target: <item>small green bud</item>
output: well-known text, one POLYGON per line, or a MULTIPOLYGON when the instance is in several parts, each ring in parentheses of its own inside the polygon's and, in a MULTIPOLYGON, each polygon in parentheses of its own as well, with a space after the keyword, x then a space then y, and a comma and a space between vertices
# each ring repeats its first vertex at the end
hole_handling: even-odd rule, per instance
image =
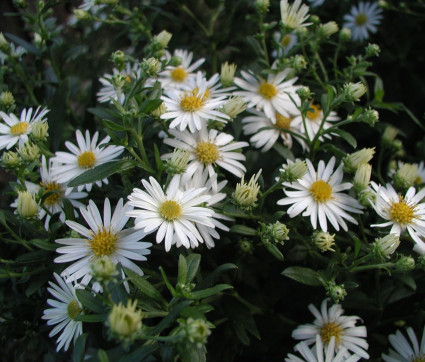
POLYGON ((415 261, 412 257, 403 255, 401 255, 399 259, 396 263, 396 270, 400 271, 401 272, 407 272, 413 270, 415 267, 415 261))
POLYGON ((74 9, 73 12, 74 16, 79 20, 90 20, 92 17, 90 13, 84 10, 80 9, 74 9))
POLYGON ((39 158, 40 154, 40 150, 38 146, 34 144, 31 144, 31 142, 26 142, 26 143, 20 146, 19 147, 17 151, 21 157, 24 161, 30 162, 34 161, 39 158))
POLYGON ((340 41, 345 42, 349 41, 351 38, 351 30, 348 28, 342 28, 339 34, 339 37, 340 41))
POLYGON ((259 14, 263 14, 267 12, 269 8, 269 0, 256 0, 256 7, 259 14))
POLYGON ((0 32, 0 51, 1 51, 7 54, 9 52, 10 48, 9 44, 5 38, 2 32, 0 32))
POLYGON ((120 69, 124 69, 123 68, 127 59, 126 55, 123 51, 119 50, 116 51, 111 54, 111 59, 115 66, 120 69))
POLYGON ((344 284, 338 285, 333 281, 330 282, 329 281, 325 287, 325 288, 327 292, 327 295, 331 297, 334 301, 335 303, 339 303, 340 301, 344 299, 347 294, 347 293, 345 289, 344 284))
POLYGON ((286 225, 276 221, 276 223, 267 225, 260 222, 262 228, 260 232, 260 236, 264 244, 273 243, 284 245, 284 241, 289 239, 288 234, 289 236, 289 230, 286 225))
POLYGON ((31 132, 31 136, 37 140, 43 141, 46 140, 49 135, 48 132, 49 127, 47 122, 37 121, 32 125, 31 132))
POLYGON ((154 37, 154 40, 158 43, 164 48, 165 48, 169 45, 168 44, 172 37, 172 34, 165 30, 162 31, 154 37))
POLYGON ((1 159, 1 164, 4 168, 9 169, 13 169, 17 167, 21 164, 21 159, 17 153, 12 151, 7 151, 9 152, 4 152, 1 159))
POLYGON ((176 291, 177 295, 189 299, 192 297, 192 291, 196 286, 196 284, 194 283, 187 283, 187 284, 178 282, 176 286, 176 291))
POLYGON ((295 70, 298 73, 305 69, 307 66, 307 62, 304 56, 300 55, 296 55, 288 59, 289 66, 295 70))
POLYGON ((310 98, 311 94, 310 88, 306 86, 301 86, 303 87, 298 88, 296 92, 298 94, 302 101, 308 100, 310 98))
POLYGON ((398 131, 395 127, 391 126, 387 126, 382 136, 382 140, 383 144, 387 146, 391 146, 393 143, 398 133, 398 131))
POLYGON ((333 246, 335 245, 335 234, 331 234, 327 232, 321 231, 315 231, 312 236, 312 240, 314 244, 322 253, 328 251, 332 251, 334 252, 333 246))
POLYGON ((173 175, 177 174, 181 174, 185 172, 191 155, 189 151, 181 149, 175 149, 171 157, 167 162, 166 164, 166 168, 167 172, 173 175))
POLYGON ((253 245, 252 241, 245 239, 240 239, 238 243, 240 251, 245 254, 252 254, 254 249, 254 245, 253 245))
POLYGON ((11 92, 7 91, 5 91, 0 94, 0 105, 2 109, 7 110, 13 109, 15 105, 15 101, 13 96, 11 92))
POLYGON ((338 32, 339 28, 336 22, 335 21, 331 21, 325 24, 321 24, 318 30, 319 34, 324 37, 327 38, 334 34, 338 32))
POLYGON ((360 119, 361 121, 366 123, 370 125, 372 128, 379 120, 379 112, 375 110, 370 108, 368 109, 367 109, 361 114, 360 119))
POLYGON ((137 300, 132 301, 128 299, 126 307, 120 301, 118 305, 114 304, 108 316, 108 324, 111 334, 120 340, 127 342, 132 342, 142 328, 142 311, 137 309, 137 300))
POLYGON ((380 47, 376 44, 368 44, 365 49, 365 53, 366 57, 379 56, 380 51, 380 47))
POLYGON ((155 117, 160 118, 161 115, 167 112, 167 109, 164 103, 161 103, 161 105, 152 111, 151 110, 151 115, 155 117))
POLYGON ((158 59, 151 57, 152 58, 145 59, 143 60, 142 65, 141 64, 143 70, 145 71, 147 75, 152 76, 156 76, 157 74, 161 69, 161 63, 158 59))
POLYGON ((376 193, 369 187, 368 187, 363 190, 361 190, 357 196, 358 200, 362 206, 366 207, 370 207, 372 202, 373 204, 376 200, 376 193))
POLYGON ((182 63, 182 58, 178 56, 172 56, 169 62, 169 65, 172 66, 177 67, 181 65, 182 63))
POLYGON ((91 272, 94 278, 99 281, 111 281, 114 277, 118 275, 118 272, 115 265, 107 255, 97 258, 92 262, 91 267, 91 272))
POLYGON ((308 166, 304 160, 296 160, 295 162, 288 160, 288 164, 287 165, 283 165, 283 169, 280 169, 281 175, 284 181, 290 182, 294 182, 301 178, 306 174, 308 170, 308 166))
POLYGON ((367 89, 364 85, 363 83, 359 82, 357 83, 350 83, 344 84, 342 91, 342 95, 345 101, 350 102, 354 102, 359 101, 362 96, 366 93, 367 89))
POLYGON ((18 194, 17 211, 19 215, 23 218, 27 219, 36 218, 38 214, 38 211, 39 207, 35 200, 33 195, 28 191, 19 191, 18 194))
POLYGON ((185 333, 189 342, 196 344, 199 348, 206 344, 208 336, 212 333, 210 329, 214 326, 211 323, 203 319, 195 319, 190 317, 183 323, 180 324, 184 326, 185 333))

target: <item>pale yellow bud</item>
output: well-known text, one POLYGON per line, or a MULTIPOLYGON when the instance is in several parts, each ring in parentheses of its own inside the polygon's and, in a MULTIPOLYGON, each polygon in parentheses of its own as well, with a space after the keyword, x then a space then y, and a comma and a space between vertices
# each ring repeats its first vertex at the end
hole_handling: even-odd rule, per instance
POLYGON ((321 231, 316 231, 315 233, 314 231, 312 238, 314 243, 318 249, 322 252, 331 251, 336 251, 332 248, 335 244, 335 234, 331 234, 327 232, 321 231))
POLYGON ((230 64, 226 62, 221 65, 221 67, 220 80, 223 86, 226 87, 233 85, 234 77, 237 67, 238 66, 234 63, 230 64))
POLYGON ((191 153, 189 151, 181 149, 175 149, 171 157, 168 161, 166 167, 167 171, 172 174, 181 174, 185 172, 188 164, 191 153))
POLYGON ((358 167, 354 177, 354 188, 356 191, 358 193, 367 188, 369 184, 371 176, 372 168, 371 164, 365 163, 363 164, 362 164, 358 167))
POLYGON ((19 191, 18 194, 17 211, 20 216, 27 219, 36 217, 38 214, 38 209, 39 207, 34 198, 32 194, 28 191, 19 191))
POLYGON ((396 173, 394 177, 394 186, 398 189, 406 189, 412 186, 417 178, 418 174, 418 169, 416 165, 412 164, 404 163, 399 169, 396 173))
POLYGON ((13 168, 17 167, 21 163, 21 159, 17 153, 12 151, 8 151, 3 153, 1 161, 2 166, 6 168, 13 168))
POLYGON ((49 126, 47 122, 37 121, 32 125, 31 132, 31 136, 38 140, 45 141, 49 135, 48 132, 49 126))
POLYGON ((233 119, 239 114, 243 112, 247 108, 247 104, 245 102, 242 97, 231 97, 224 105, 222 111, 226 114, 232 119, 233 119))
POLYGON ((164 103, 161 103, 161 105, 152 111, 151 110, 151 115, 153 115, 155 117, 160 118, 160 116, 167 112, 167 109, 164 103))
POLYGON ((2 51, 6 53, 8 53, 10 47, 9 44, 5 38, 2 32, 0 32, 0 51, 2 51))
POLYGON ((0 105, 6 109, 8 109, 14 106, 15 102, 14 98, 12 93, 8 91, 5 91, 0 94, 0 105))
POLYGON ((23 160, 30 162, 31 162, 37 159, 40 155, 40 150, 38 146, 29 142, 28 142, 18 147, 17 151, 23 160))
POLYGON ((329 37, 337 32, 338 32, 339 28, 336 22, 332 21, 329 22, 325 24, 321 24, 319 28, 319 33, 325 37, 329 37))
POLYGON ((357 83, 348 83, 343 86, 343 95, 347 101, 351 101, 352 102, 357 101, 366 93, 367 89, 363 83, 359 82, 357 83))
POLYGON ((356 171, 360 165, 368 163, 373 157, 373 156, 375 152, 375 148, 374 147, 372 148, 363 148, 363 149, 353 153, 346 156, 343 161, 344 163, 344 171, 347 172, 352 173, 356 171))
POLYGON ((248 210, 256 206, 255 203, 257 200, 258 193, 261 187, 256 183, 261 173, 261 169, 256 175, 253 175, 247 184, 244 180, 244 176, 242 177, 241 182, 236 185, 235 191, 232 195, 234 201, 241 209, 248 210))
POLYGON ((381 259, 386 259, 390 258, 391 254, 393 254, 400 244, 399 236, 394 234, 390 234, 382 238, 376 239, 374 243, 371 246, 371 250, 372 254, 381 259))
POLYGON ((165 30, 162 31, 153 38, 164 48, 167 47, 170 40, 171 40, 172 34, 165 30))
POLYGON ((117 275, 118 275, 118 271, 116 270, 116 266, 107 255, 95 259, 91 266, 92 275, 98 280, 101 281, 108 281, 112 279, 117 275))
POLYGON ((119 339, 121 340, 130 341, 134 339, 142 327, 142 314, 141 310, 137 310, 137 300, 132 301, 128 299, 127 306, 124 306, 121 302, 117 305, 115 304, 112 308, 109 314, 108 319, 108 323, 111 333, 119 339))

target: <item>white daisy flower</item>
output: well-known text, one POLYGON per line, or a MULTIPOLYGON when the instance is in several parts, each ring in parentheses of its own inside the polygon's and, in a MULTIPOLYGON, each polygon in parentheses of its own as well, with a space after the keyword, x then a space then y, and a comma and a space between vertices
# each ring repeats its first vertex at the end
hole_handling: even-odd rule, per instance
POLYGON ((345 348, 341 347, 335 355, 335 338, 333 335, 325 348, 319 334, 316 334, 316 342, 314 346, 310 349, 305 342, 301 342, 294 347, 295 351, 299 352, 303 358, 299 358, 299 357, 292 354, 288 354, 288 357, 284 359, 287 362, 354 362, 358 361, 362 357, 355 355, 350 355, 345 348))
POLYGON ((286 79, 291 69, 287 69, 276 74, 269 74, 267 79, 257 78, 253 74, 243 71, 240 72, 244 80, 235 76, 234 83, 245 91, 235 91, 234 95, 242 96, 248 104, 247 107, 254 107, 258 110, 263 110, 267 117, 271 119, 273 123, 276 123, 275 113, 278 113, 287 117, 297 113, 297 109, 290 97, 299 103, 299 98, 295 91, 300 87, 292 85, 297 81, 297 77, 287 80, 286 79))
MULTIPOLYGON (((143 271, 132 260, 143 261, 147 260, 145 256, 150 254, 149 247, 153 244, 146 242, 139 242, 146 235, 143 231, 132 228, 123 230, 129 218, 125 213, 132 209, 128 203, 124 204, 122 199, 119 200, 113 214, 111 212, 111 206, 108 198, 104 200, 103 221, 99 210, 91 199, 87 208, 80 208, 80 212, 89 226, 90 229, 74 221, 67 220, 66 225, 81 235, 81 238, 65 238, 56 240, 57 244, 66 245, 55 250, 60 254, 64 254, 54 259, 55 263, 63 263, 74 262, 60 274, 67 277, 67 281, 80 280, 81 285, 87 285, 92 278, 91 271, 91 265, 93 261, 107 255, 114 264, 120 263, 122 266, 132 270, 138 274, 143 276, 143 271)), ((96 285, 92 289, 100 291, 100 286, 96 285)))
POLYGON ((399 330, 394 334, 390 335, 388 338, 390 343, 393 348, 389 350, 389 354, 382 354, 382 359, 386 362, 420 362, 425 360, 425 328, 424 328, 420 345, 413 329, 410 327, 406 329, 410 342, 407 339, 399 330))
POLYGON ((165 192, 156 180, 151 176, 148 181, 142 179, 142 183, 146 191, 137 188, 133 189, 133 193, 128 197, 130 206, 131 205, 137 208, 125 214, 135 218, 135 228, 140 229, 147 233, 156 232, 156 242, 161 243, 164 239, 165 245, 165 250, 168 252, 175 243, 177 247, 183 246, 187 248, 196 247, 204 241, 197 227, 199 225, 204 225, 208 227, 214 228, 214 224, 211 219, 214 215, 214 211, 206 207, 198 206, 210 199, 210 195, 202 195, 206 188, 190 189, 182 192, 179 188, 181 179, 179 175, 175 175, 168 186, 165 192))
MULTIPOLYGON (((49 225, 51 218, 54 214, 59 214, 59 218, 62 223, 65 223, 64 201, 65 199, 69 201, 74 208, 79 208, 83 206, 83 204, 77 200, 84 198, 89 194, 82 192, 75 192, 73 188, 68 187, 64 184, 56 183, 50 173, 53 161, 49 160, 49 166, 47 166, 47 162, 45 156, 43 155, 40 169, 41 179, 40 185, 37 185, 31 182, 25 182, 26 187, 29 192, 34 195, 38 193, 41 187, 45 189, 43 196, 48 193, 50 194, 46 197, 45 196, 42 206, 39 210, 38 216, 40 220, 45 218, 44 227, 47 231, 49 229, 49 225)), ((17 207, 17 200, 10 206, 17 207)), ((74 209, 75 216, 79 215, 74 209)))
POLYGON ((207 82, 204 78, 204 82, 200 82, 199 86, 191 90, 169 92, 168 96, 162 96, 161 98, 166 106, 167 112, 161 115, 161 119, 172 120, 169 126, 172 129, 178 127, 180 131, 186 130, 187 126, 192 133, 204 127, 209 120, 213 120, 225 123, 231 118, 228 115, 218 110, 221 107, 226 103, 226 97, 222 96, 212 98, 207 82))
MULTIPOLYGON (((302 115, 298 112, 296 118, 295 116, 294 122, 301 122, 301 132, 306 135, 307 139, 313 140, 317 133, 319 132, 324 116, 323 110, 321 109, 320 105, 313 103, 309 105, 310 110, 306 113, 305 120, 305 127, 302 119, 302 115)), ((323 124, 321 129, 325 130, 333 126, 331 122, 340 120, 335 111, 331 111, 323 124)), ((320 142, 324 140, 324 138, 331 139, 331 134, 327 134, 319 137, 320 142)))
POLYGON ((45 108, 38 107, 33 114, 33 108, 23 109, 19 119, 11 112, 8 116, 5 112, 0 112, 0 120, 4 121, 6 124, 0 123, 0 150, 5 148, 9 149, 17 143, 20 146, 24 145, 27 141, 32 129, 32 125, 36 122, 46 122, 45 115, 50 111, 45 108))
POLYGON ((77 299, 75 291, 76 287, 70 283, 66 283, 60 276, 55 273, 53 274, 58 284, 49 281, 50 287, 47 288, 51 295, 57 299, 48 299, 47 303, 54 308, 45 309, 42 318, 46 320, 48 325, 56 325, 50 333, 48 337, 52 337, 63 331, 57 340, 57 350, 58 352, 63 346, 65 351, 67 351, 72 340, 74 344, 76 340, 82 333, 82 321, 75 321, 75 318, 81 314, 82 310, 82 305, 77 299))
MULTIPOLYGON (((95 132, 92 139, 90 133, 87 129, 84 137, 79 129, 76 133, 77 146, 66 140, 65 145, 71 153, 65 152, 56 152, 52 160, 54 163, 50 171, 55 181, 61 183, 65 183, 80 175, 86 171, 107 162, 112 161, 124 151, 124 147, 121 146, 109 145, 105 147, 100 147, 110 141, 110 136, 106 137, 97 144, 99 133, 95 132)), ((90 192, 93 184, 86 184, 78 187, 79 192, 85 188, 90 192)), ((96 182, 99 187, 104 183, 108 183, 107 178, 96 182)))
POLYGON ((421 185, 425 183, 425 169, 424 162, 420 160, 419 164, 415 164, 417 167, 417 177, 415 181, 416 186, 417 185, 421 185))
POLYGON ((377 27, 380 23, 382 16, 381 14, 382 10, 378 7, 378 3, 365 2, 361 1, 357 6, 353 5, 351 9, 350 14, 346 14, 344 17, 345 22, 343 26, 350 29, 352 35, 352 39, 356 41, 361 41, 365 40, 369 38, 369 33, 377 33, 377 27))
POLYGON ((343 316, 344 311, 340 304, 335 304, 328 308, 327 307, 328 298, 322 301, 320 312, 313 304, 308 305, 309 310, 315 317, 313 324, 307 324, 299 326, 292 332, 292 337, 298 340, 302 340, 308 345, 315 343, 318 335, 325 346, 328 346, 333 336, 335 339, 335 350, 337 353, 343 348, 362 358, 368 359, 369 355, 366 351, 368 348, 368 344, 365 339, 367 335, 366 327, 362 326, 355 326, 360 317, 354 316, 343 316))
MULTIPOLYGON (((187 131, 180 132, 176 130, 169 130, 170 134, 176 138, 166 138, 163 142, 178 149, 188 150, 191 153, 186 171, 183 176, 182 182, 186 183, 198 169, 202 170, 207 169, 210 177, 217 173, 213 167, 216 165, 232 173, 240 178, 246 172, 246 168, 238 161, 245 161, 245 156, 239 152, 234 151, 250 145, 246 142, 233 142, 233 136, 225 133, 221 133, 214 129, 208 131, 206 127, 202 127, 201 130, 192 134, 187 131)), ((171 157, 173 153, 162 155, 163 160, 171 157)), ((216 191, 216 184, 213 189, 216 191)))
POLYGON ((376 200, 372 205, 379 216, 388 221, 381 224, 373 224, 372 227, 384 227, 391 226, 390 233, 398 235, 407 230, 409 234, 416 244, 414 250, 421 254, 425 254, 425 241, 421 238, 425 238, 425 203, 419 203, 425 196, 425 188, 417 193, 415 187, 410 187, 404 196, 398 194, 395 190, 392 185, 388 184, 384 187, 373 182, 370 183, 376 194, 376 200))
POLYGON ((174 66, 168 65, 163 71, 158 74, 158 81, 161 81, 162 88, 167 89, 171 88, 181 90, 184 85, 187 85, 189 81, 195 77, 194 71, 199 68, 199 66, 203 64, 205 60, 204 58, 199 59, 192 64, 193 53, 186 50, 180 49, 176 49, 172 56, 167 50, 165 57, 168 62, 173 56, 181 58, 181 64, 178 66, 174 66))
POLYGON ((8 53, 6 53, 0 50, 0 63, 4 65, 5 60, 10 57, 14 58, 18 61, 21 61, 21 56, 28 52, 27 51, 26 49, 20 46, 16 47, 14 43, 10 42, 9 45, 9 49, 8 53))
MULTIPOLYGON (((226 180, 217 183, 217 175, 213 175, 210 179, 209 177, 207 169, 202 170, 198 169, 189 181, 184 186, 184 190, 206 188, 202 195, 209 195, 210 199, 206 202, 206 206, 212 207, 227 197, 226 193, 219 192, 224 188, 228 181, 226 180)), ((233 221, 234 219, 219 213, 215 212, 214 216, 211 220, 215 227, 216 228, 200 224, 197 225, 198 230, 204 239, 206 245, 209 249, 215 246, 214 239, 220 239, 220 235, 215 228, 223 230, 224 231, 229 231, 229 228, 221 222, 216 219, 219 219, 229 221, 233 221)))
POLYGON ((301 3, 301 0, 297 0, 291 5, 289 5, 288 0, 281 0, 280 4, 281 14, 281 19, 283 24, 287 27, 291 29, 297 29, 305 27, 313 23, 305 23, 309 16, 308 11, 309 13, 309 7, 306 5, 301 3))
MULTIPOLYGON (((246 117, 242 119, 243 127, 243 131, 245 135, 254 135, 250 138, 250 142, 257 148, 262 148, 261 151, 264 152, 269 151, 280 137, 283 141, 283 143, 287 148, 292 148, 293 144, 293 135, 285 131, 289 130, 296 133, 300 133, 301 121, 299 117, 295 117, 293 116, 287 117, 277 113, 275 117, 276 121, 275 123, 262 112, 255 110, 249 110, 252 116, 246 117)), ((307 146, 301 138, 295 137, 295 138, 301 145, 304 151, 307 147, 307 146)))
MULTIPOLYGON (((235 87, 230 87, 222 88, 220 81, 220 75, 217 73, 212 76, 208 79, 205 77, 201 71, 196 72, 196 77, 192 78, 188 81, 188 85, 183 87, 183 90, 192 91, 198 89, 205 89, 204 97, 207 99, 211 98, 215 98, 225 96, 230 96, 232 95, 231 91, 235 89, 235 87)), ((164 92, 166 93, 166 89, 164 92)))
POLYGON ((125 78, 125 82, 130 84, 139 78, 141 74, 141 70, 140 66, 136 63, 132 65, 128 62, 125 69, 121 72, 115 68, 113 70, 113 74, 106 73, 98 80, 102 85, 101 89, 97 93, 98 102, 103 103, 108 102, 112 102, 112 100, 119 101, 122 105, 125 100, 125 96, 122 92, 118 92, 112 81, 113 77, 121 74, 125 78))
POLYGON ((275 58, 281 58, 282 56, 286 56, 291 49, 296 45, 298 44, 298 37, 295 32, 294 30, 293 32, 285 34, 282 38, 282 34, 280 32, 276 32, 273 34, 273 38, 280 46, 278 50, 273 50, 271 55, 275 58))
POLYGON ((343 163, 334 172, 335 157, 332 157, 326 166, 323 160, 319 161, 317 173, 310 160, 306 159, 308 171, 303 177, 295 182, 287 182, 283 183, 284 187, 295 189, 295 191, 284 190, 287 197, 282 199, 277 202, 278 205, 293 205, 287 210, 288 215, 292 218, 304 211, 303 216, 310 216, 311 224, 315 230, 317 227, 317 219, 319 219, 319 224, 321 229, 326 232, 328 229, 327 221, 329 221, 338 232, 341 226, 346 232, 348 229, 345 219, 357 225, 357 222, 347 211, 354 213, 362 213, 360 203, 352 197, 342 192, 351 188, 352 183, 341 183, 343 176, 343 163))

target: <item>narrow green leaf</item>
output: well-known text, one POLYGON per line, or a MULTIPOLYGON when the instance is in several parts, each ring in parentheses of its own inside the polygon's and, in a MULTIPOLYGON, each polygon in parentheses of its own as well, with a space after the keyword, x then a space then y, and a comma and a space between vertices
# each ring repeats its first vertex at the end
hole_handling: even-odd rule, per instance
POLYGON ((186 284, 187 272, 187 263, 185 257, 181 254, 179 255, 178 270, 178 282, 182 284, 186 284))
POLYGON ((211 286, 218 278, 222 273, 229 270, 236 269, 238 268, 235 264, 231 263, 227 263, 223 264, 218 267, 211 273, 200 282, 197 287, 200 288, 205 288, 211 286))
POLYGON ((7 38, 11 40, 17 44, 21 46, 31 53, 35 54, 37 56, 42 56, 42 52, 37 48, 31 44, 15 35, 8 33, 4 33, 4 34, 7 38))
POLYGON ((103 119, 102 122, 105 127, 115 131, 127 131, 128 129, 128 128, 112 121, 105 119, 103 119))
POLYGON ((154 344, 149 344, 138 348, 134 351, 128 355, 120 357, 119 360, 121 362, 141 362, 147 358, 152 356, 153 353, 157 350, 158 346, 158 344, 152 345, 154 344))
POLYGON ((270 254, 274 256, 277 259, 281 261, 285 260, 283 255, 277 247, 276 245, 268 243, 269 244, 265 244, 266 249, 270 252, 270 254))
POLYGON ((354 148, 358 147, 357 146, 357 142, 355 138, 349 133, 345 131, 340 129, 335 129, 337 130, 333 130, 332 133, 335 133, 339 135, 348 143, 354 148))
POLYGON ((86 340, 88 335, 85 333, 78 337, 74 345, 72 360, 74 362, 79 362, 83 361, 84 357, 85 348, 86 340))
POLYGON ((148 100, 142 103, 140 111, 142 112, 140 113, 148 114, 152 111, 156 109, 161 105, 163 101, 160 99, 151 99, 153 100, 148 100))
POLYGON ((80 315, 74 318, 76 319, 73 320, 85 322, 92 323, 104 322, 106 319, 107 317, 104 313, 103 315, 97 314, 91 314, 87 315, 80 315))
POLYGON ((184 300, 177 302, 174 306, 170 307, 170 309, 169 314, 156 325, 151 331, 151 335, 157 335, 160 333, 171 324, 174 322, 184 308, 190 305, 193 302, 190 300, 184 300))
POLYGON ((122 172, 131 169, 135 167, 135 161, 126 159, 125 160, 115 161, 105 163, 87 171, 73 179, 69 182, 68 186, 73 187, 90 183, 106 178, 117 172, 122 172))
POLYGON ((322 285, 317 276, 317 273, 313 270, 309 268, 304 267, 292 266, 294 267, 289 267, 285 269, 282 273, 284 275, 294 280, 307 285, 312 286, 320 286, 322 285))
POLYGON ((78 299, 82 304, 83 306, 96 313, 102 313, 104 312, 104 308, 102 302, 98 300, 92 292, 82 289, 76 289, 76 295, 78 299))
POLYGON ((109 358, 106 352, 102 349, 98 349, 97 355, 99 362, 109 362, 109 358))
POLYGON ((353 237, 354 243, 354 258, 357 258, 361 249, 362 244, 360 240, 356 237, 353 237))
POLYGON ((30 241, 30 242, 39 248, 44 250, 53 251, 58 247, 58 244, 49 242, 48 240, 40 239, 34 239, 30 241))
POLYGON ((254 236, 257 234, 257 230, 247 226, 243 225, 233 225, 230 229, 229 231, 233 233, 242 234, 240 235, 254 236))
POLYGON ((124 268, 125 274, 129 277, 131 281, 139 290, 142 294, 148 298, 153 300, 163 308, 167 306, 167 303, 159 291, 148 281, 144 278, 140 276, 130 269, 124 268))
POLYGON ((279 153, 279 155, 283 157, 286 161, 288 159, 294 161, 295 159, 295 157, 291 151, 286 147, 285 147, 279 143, 275 143, 273 147, 274 150, 279 153))
POLYGON ((88 108, 87 111, 102 119, 107 119, 113 121, 118 121, 119 119, 119 117, 113 112, 108 109, 102 107, 98 107, 94 108, 88 108))
POLYGON ((187 266, 187 274, 186 283, 190 283, 194 278, 196 275, 199 268, 200 263, 201 259, 201 255, 199 254, 191 254, 186 258, 187 266))
POLYGON ((192 295, 193 299, 201 299, 209 297, 213 295, 218 294, 224 290, 234 288, 230 285, 226 284, 218 284, 216 286, 198 291, 192 292, 192 295))

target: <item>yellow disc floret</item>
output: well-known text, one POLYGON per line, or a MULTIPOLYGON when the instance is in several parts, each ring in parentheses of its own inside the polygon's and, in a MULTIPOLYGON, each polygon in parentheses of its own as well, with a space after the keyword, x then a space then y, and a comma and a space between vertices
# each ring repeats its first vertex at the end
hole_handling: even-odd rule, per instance
POLYGON ((168 221, 173 221, 179 218, 182 212, 181 206, 175 201, 173 200, 167 200, 161 204, 161 205, 159 210, 161 217, 168 221))
POLYGON ((425 362, 425 355, 421 355, 423 356, 418 356, 413 358, 411 361, 412 362, 425 362))
POLYGON ((114 254, 116 250, 118 237, 108 229, 103 228, 94 234, 90 244, 91 250, 92 248, 93 253, 96 257, 109 256, 114 254))
POLYGON ((186 70, 180 67, 176 68, 171 71, 171 78, 176 82, 182 82, 186 79, 187 75, 187 74, 186 70))
POLYGON ((276 87, 272 84, 265 82, 259 86, 258 93, 267 99, 271 99, 276 96, 277 92, 277 91, 276 87))
POLYGON ((415 216, 414 209, 414 205, 413 207, 409 205, 401 198, 400 198, 399 202, 394 203, 391 205, 390 212, 391 219, 398 223, 403 224, 407 224, 411 223, 411 222, 415 216))
POLYGON ((181 109, 187 112, 194 112, 202 108, 202 107, 204 103, 204 98, 198 96, 191 93, 189 93, 181 98, 180 103, 180 105, 181 109))
POLYGON ((29 125, 27 122, 20 122, 10 127, 10 131, 11 135, 17 136, 18 135, 22 135, 26 133, 28 131, 29 125))
POLYGON ((367 22, 368 18, 367 17, 364 13, 362 13, 358 14, 355 18, 355 24, 359 26, 363 25, 367 22))
POLYGON ((44 204, 47 206, 51 206, 59 203, 63 195, 63 190, 61 185, 55 182, 51 182, 46 184, 41 182, 41 186, 45 188, 46 189, 43 194, 45 194, 49 193, 49 194, 44 200, 44 204))
POLYGON ((68 303, 67 308, 67 313, 70 319, 73 320, 80 314, 82 310, 80 307, 79 303, 75 300, 72 300, 68 303))
POLYGON ((337 324, 333 322, 328 322, 321 327, 319 331, 320 337, 321 337, 324 344, 326 345, 330 342, 332 337, 335 337, 335 345, 337 346, 339 345, 341 341, 342 331, 341 327, 337 324))
POLYGON ((197 145, 195 152, 198 160, 205 164, 211 164, 215 162, 219 157, 219 152, 217 147, 215 144, 208 142, 199 142, 197 145))
POLYGON ((292 119, 284 116, 278 113, 276 113, 276 127, 282 129, 290 129, 290 126, 292 119))
POLYGON ((320 115, 321 111, 321 109, 319 105, 316 105, 312 103, 309 106, 310 109, 313 109, 307 112, 307 118, 314 121, 318 119, 320 115))
POLYGON ((313 183, 310 189, 310 191, 315 201, 320 202, 325 202, 331 199, 332 192, 332 188, 327 182, 322 180, 318 180, 313 183))
POLYGON ((95 165, 96 161, 96 157, 93 151, 85 151, 79 155, 77 160, 78 164, 81 168, 91 168, 95 165))

